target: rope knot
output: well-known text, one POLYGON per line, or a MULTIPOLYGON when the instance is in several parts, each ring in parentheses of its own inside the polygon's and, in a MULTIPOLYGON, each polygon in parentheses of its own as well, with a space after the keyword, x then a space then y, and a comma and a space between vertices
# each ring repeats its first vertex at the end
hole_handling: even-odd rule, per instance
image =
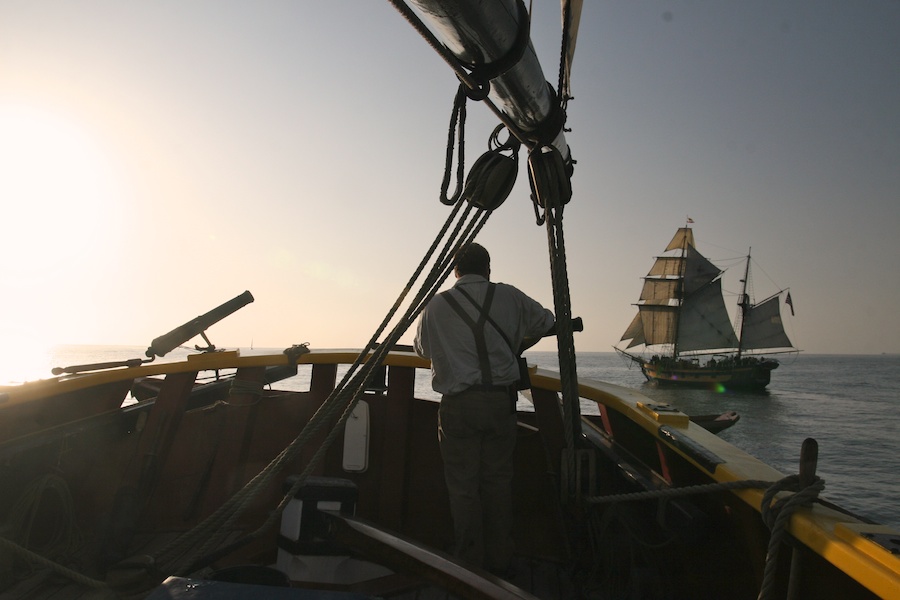
POLYGON ((289 363, 293 364, 296 363, 298 358, 302 355, 310 352, 309 348, 309 344, 310 343, 306 342, 302 344, 295 344, 288 348, 282 352, 287 356, 289 363))
POLYGON ((228 395, 228 399, 221 403, 231 406, 246 406, 258 403, 263 394, 264 388, 264 383, 258 381, 234 379, 231 384, 228 395))
POLYGON ((800 480, 800 475, 790 475, 774 483, 765 491, 760 509, 763 520, 769 529, 773 531, 780 520, 784 520, 798 507, 811 505, 825 486, 824 480, 817 476, 813 477, 811 483, 805 487, 801 487, 800 480), (794 492, 789 496, 785 496, 776 500, 776 495, 784 491, 794 492), (784 519, 780 519, 782 512, 786 513, 784 519))

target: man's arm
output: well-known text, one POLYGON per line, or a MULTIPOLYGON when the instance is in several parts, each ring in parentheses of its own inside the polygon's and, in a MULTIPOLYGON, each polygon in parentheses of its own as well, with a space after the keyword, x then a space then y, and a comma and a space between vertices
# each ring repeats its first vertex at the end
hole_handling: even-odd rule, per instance
MULTIPOLYGON (((519 348, 518 353, 520 355, 525 351, 533 346, 544 337, 552 336, 557 334, 557 325, 556 322, 543 334, 539 337, 528 337, 524 338, 519 348)), ((583 331, 583 322, 580 316, 572 319, 572 327, 573 331, 583 331)))
POLYGON ((427 331, 425 323, 426 315, 424 311, 419 320, 416 333, 413 344, 415 352, 421 357, 431 359, 430 355, 427 331))

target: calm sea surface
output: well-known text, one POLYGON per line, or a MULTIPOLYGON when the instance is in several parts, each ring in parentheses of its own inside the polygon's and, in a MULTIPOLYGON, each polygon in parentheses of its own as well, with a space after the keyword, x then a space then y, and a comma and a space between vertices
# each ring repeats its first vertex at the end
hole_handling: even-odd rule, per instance
MULTIPOLYGON (((578 353, 578 377, 595 379, 635 389, 654 400, 671 404, 690 415, 736 411, 742 416, 736 425, 720 433, 720 437, 786 474, 797 473, 801 444, 806 437, 816 438, 819 446, 818 475, 825 480, 824 497, 860 515, 900 530, 900 355, 809 355, 789 356, 773 374, 771 383, 765 392, 731 392, 662 388, 645 383, 642 373, 615 353, 578 353)), ((142 356, 144 347, 65 346, 32 356, 32 363, 18 366, 19 372, 10 371, 9 362, 0 373, 0 383, 50 376, 50 367, 130 359, 142 356)), ((528 352, 528 361, 555 370, 556 353, 528 352)), ((422 373, 416 391, 423 397, 434 397, 426 373, 422 373)), ((301 389, 308 384, 308 369, 302 371, 292 385, 301 389)), ((180 349, 160 361, 182 358, 188 352, 180 349)))

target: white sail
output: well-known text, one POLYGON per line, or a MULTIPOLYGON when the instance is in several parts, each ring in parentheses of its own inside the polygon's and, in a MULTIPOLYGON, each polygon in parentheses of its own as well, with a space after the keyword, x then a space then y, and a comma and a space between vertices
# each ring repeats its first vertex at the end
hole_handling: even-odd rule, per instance
POLYGON ((743 350, 794 348, 784 331, 779 308, 778 295, 755 306, 744 305, 741 341, 736 334, 723 297, 720 275, 724 272, 693 247, 693 236, 691 228, 680 228, 667 247, 667 251, 681 250, 681 256, 658 256, 644 281, 637 307, 639 311, 620 340, 629 340, 627 349, 638 345, 670 345, 675 354, 711 351, 736 354, 739 348, 743 350))
POLYGON ((738 341, 733 328, 723 299, 720 280, 716 280, 698 292, 686 298, 682 306, 678 325, 677 348, 679 352, 718 349, 737 349, 738 341))
POLYGON ((676 294, 681 280, 673 279, 655 279, 645 278, 644 285, 640 296, 640 300, 647 304, 668 305, 672 299, 676 298, 676 294))
POLYGON ((628 346, 629 348, 637 345, 646 344, 643 332, 643 325, 640 312, 638 312, 622 337, 620 341, 631 340, 631 342, 628 346))
POLYGON ((675 326, 677 318, 677 307, 654 305, 639 305, 639 311, 642 327, 643 342, 633 342, 629 347, 642 343, 649 345, 670 344, 674 342, 675 326))
POLYGON ((681 257, 658 257, 648 274, 649 277, 659 277, 676 276, 681 277, 683 270, 684 259, 681 257))
POLYGON ((692 351, 716 349, 736 349, 737 341, 722 297, 721 284, 717 277, 723 272, 692 246, 693 236, 689 228, 681 228, 666 249, 682 249, 683 257, 658 257, 644 281, 640 297, 639 312, 621 339, 630 341, 629 348, 638 345, 676 344, 677 351, 692 351))
POLYGON ((793 346, 784 329, 780 309, 780 295, 777 295, 757 305, 748 308, 745 313, 742 331, 741 348, 746 349, 758 349, 756 350, 783 348, 792 348, 793 346))
POLYGON ((695 249, 692 245, 688 245, 686 249, 686 257, 683 274, 684 286, 683 293, 687 296, 694 293, 711 282, 723 272, 695 249))
POLYGON ((694 246, 694 239, 692 229, 685 227, 678 229, 675 235, 666 247, 665 251, 678 250, 683 250, 688 246, 694 246))

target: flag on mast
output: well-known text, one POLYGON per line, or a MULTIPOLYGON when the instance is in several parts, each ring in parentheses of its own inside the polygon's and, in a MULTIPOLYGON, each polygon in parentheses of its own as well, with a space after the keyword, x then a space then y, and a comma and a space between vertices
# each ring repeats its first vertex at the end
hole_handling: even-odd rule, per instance
POLYGON ((788 292, 785 299, 785 303, 789 306, 790 306, 792 316, 795 316, 793 303, 791 297, 790 292, 788 292))

